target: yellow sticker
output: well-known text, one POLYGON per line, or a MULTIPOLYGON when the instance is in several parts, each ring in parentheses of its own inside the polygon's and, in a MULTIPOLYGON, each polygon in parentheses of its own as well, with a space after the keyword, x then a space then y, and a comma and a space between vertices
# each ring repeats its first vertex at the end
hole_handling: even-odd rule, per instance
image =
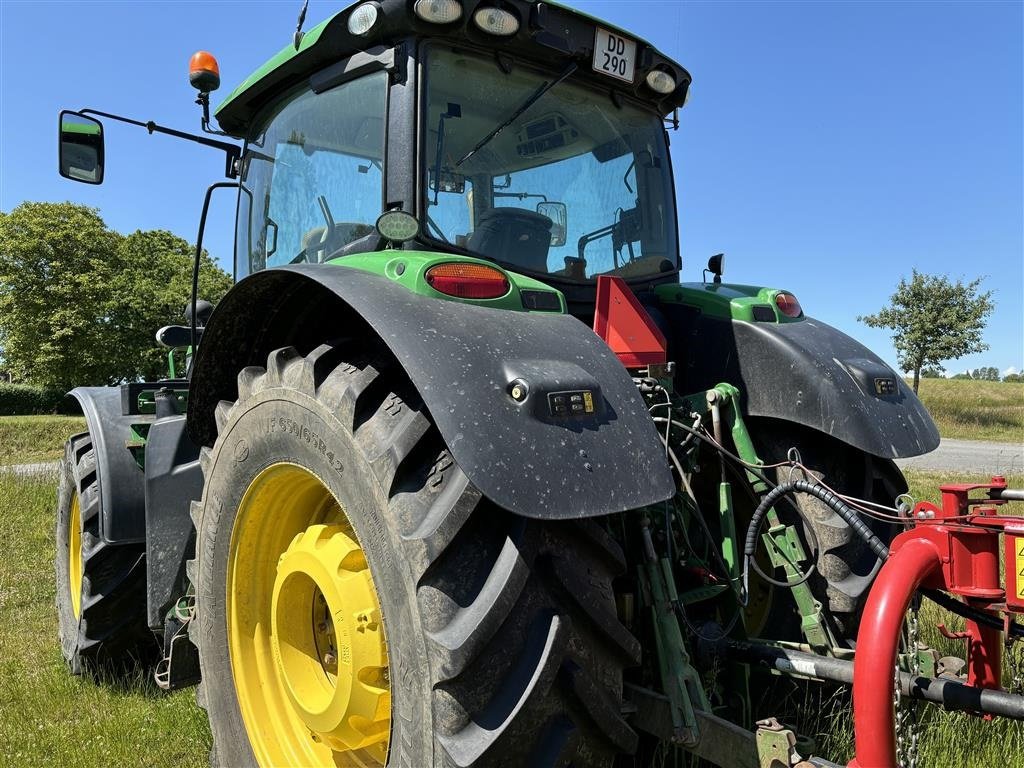
POLYGON ((1016 575, 1015 580, 1015 592, 1017 599, 1024 600, 1024 538, 1015 538, 1014 550, 1015 552, 1015 566, 1014 571, 1016 575))
POLYGON ((594 410, 593 396, 591 391, 583 391, 584 405, 584 409, 586 413, 592 413, 594 410))

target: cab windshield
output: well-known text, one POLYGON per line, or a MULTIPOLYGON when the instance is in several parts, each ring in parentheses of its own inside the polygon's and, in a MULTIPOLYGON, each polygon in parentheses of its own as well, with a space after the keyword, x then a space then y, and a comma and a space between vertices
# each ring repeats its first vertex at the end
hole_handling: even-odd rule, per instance
POLYGON ((515 62, 507 74, 492 58, 435 46, 431 49, 427 79, 428 110, 426 127, 424 233, 429 237, 498 262, 514 270, 584 281, 607 273, 628 278, 649 278, 678 268, 674 201, 667 145, 661 117, 622 98, 616 106, 609 94, 574 83, 571 71, 542 73, 515 62))

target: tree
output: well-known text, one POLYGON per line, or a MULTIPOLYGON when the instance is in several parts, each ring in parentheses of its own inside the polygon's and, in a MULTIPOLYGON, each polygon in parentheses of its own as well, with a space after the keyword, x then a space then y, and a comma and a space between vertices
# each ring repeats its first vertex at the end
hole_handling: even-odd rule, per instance
MULTIPOLYGON (((195 249, 187 241, 165 230, 149 231, 137 231, 121 239, 118 246, 119 270, 112 287, 117 299, 111 305, 110 322, 117 330, 118 343, 112 351, 115 356, 114 369, 125 379, 154 379, 166 375, 167 350, 156 345, 153 334, 163 325, 185 323, 184 311, 191 298, 191 278, 195 249)), ((232 280, 204 251, 201 257, 198 297, 215 303, 231 288, 232 280)))
POLYGON ((952 283, 946 276, 921 274, 914 269, 909 282, 903 277, 890 299, 890 304, 875 314, 857 318, 871 327, 893 329, 893 340, 901 369, 913 372, 913 390, 918 393, 921 369, 927 365, 941 365, 945 360, 957 359, 967 354, 983 351, 989 347, 980 338, 987 319, 994 307, 991 291, 979 292, 982 277, 965 284, 960 280, 952 283))
MULTIPOLYGON (((0 215, 0 357, 15 380, 56 387, 109 384, 165 374, 166 351, 157 347, 154 335, 159 326, 184 322, 183 311, 190 296, 193 250, 185 240, 165 231, 138 232, 126 237, 107 228, 97 210, 69 203, 23 203, 7 214, 0 215)), ((216 303, 230 285, 231 279, 204 253, 200 276, 200 296, 216 303)))
POLYGON ((934 379, 943 378, 944 369, 940 366, 926 366, 921 368, 920 374, 921 378, 932 378, 934 379))
POLYGON ((973 373, 973 378, 979 380, 999 382, 1001 378, 998 368, 992 366, 988 366, 977 369, 973 373))
POLYGON ((1024 381, 1024 374, 1018 373, 1010 373, 1003 377, 1002 382, 1013 382, 1015 383, 1024 381))
POLYGON ((107 228, 96 210, 68 203, 23 203, 0 219, 0 336, 5 364, 15 379, 46 385, 65 386, 73 382, 108 383, 109 365, 103 356, 107 346, 104 319, 109 289, 116 272, 115 255, 119 236, 107 228))

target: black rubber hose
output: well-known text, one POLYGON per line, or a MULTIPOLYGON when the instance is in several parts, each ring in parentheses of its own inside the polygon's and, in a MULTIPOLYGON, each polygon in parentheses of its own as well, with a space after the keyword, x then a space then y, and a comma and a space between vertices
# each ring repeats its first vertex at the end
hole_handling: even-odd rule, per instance
POLYGON ((757 535, 765 515, 780 498, 795 491, 814 496, 839 515, 869 546, 878 557, 883 559, 888 556, 888 548, 871 530, 863 521, 854 509, 849 506, 838 496, 820 485, 801 480, 797 480, 777 486, 765 495, 756 509, 748 526, 744 548, 744 553, 747 558, 752 558, 756 549, 757 535))
MULTIPOLYGON (((938 605, 953 613, 982 625, 999 630, 1004 630, 1003 621, 996 616, 982 610, 977 609, 939 590, 929 589, 920 589, 923 594, 938 605)), ((1011 621, 1008 628, 1011 635, 1024 638, 1024 625, 1011 621)))
MULTIPOLYGON (((747 532, 744 550, 745 557, 752 559, 756 548, 757 534, 764 516, 779 498, 795 491, 815 496, 843 518, 851 527, 871 548, 880 559, 885 560, 889 554, 889 549, 860 518, 857 512, 836 495, 822 486, 800 480, 777 486, 763 497, 752 517, 747 532)), ((991 628, 1003 630, 1005 625, 999 618, 987 612, 975 608, 938 590, 922 589, 923 594, 938 605, 961 617, 991 628)), ((1024 638, 1024 626, 1011 621, 1008 628, 1010 635, 1024 638)))

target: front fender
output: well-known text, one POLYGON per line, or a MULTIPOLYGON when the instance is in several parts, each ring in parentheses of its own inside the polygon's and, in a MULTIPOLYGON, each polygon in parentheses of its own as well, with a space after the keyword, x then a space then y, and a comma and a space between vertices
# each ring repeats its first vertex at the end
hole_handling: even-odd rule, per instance
POLYGON ((939 433, 925 407, 899 375, 863 345, 833 327, 812 318, 787 323, 728 320, 695 313, 679 305, 665 305, 683 364, 680 374, 685 391, 699 391, 725 380, 742 389, 745 412, 751 416, 771 417, 798 423, 825 433, 870 454, 891 460, 928 453, 939 445, 939 433))
POLYGON ((145 478, 142 470, 126 446, 132 424, 152 421, 154 417, 142 415, 125 416, 122 412, 121 388, 117 387, 79 387, 68 393, 78 401, 86 420, 96 459, 100 500, 100 534, 105 541, 122 543, 145 541, 145 478))
POLYGON ((269 351, 290 344, 305 353, 318 343, 371 330, 384 342, 416 387, 456 461, 472 483, 498 505, 529 518, 566 519, 614 513, 666 500, 674 493, 674 482, 652 419, 629 374, 602 340, 578 320, 566 315, 506 311, 419 296, 383 277, 339 265, 298 265, 261 271, 239 282, 217 306, 199 346, 190 394, 189 430, 197 444, 211 445, 216 436, 214 408, 220 399, 237 399, 236 372, 248 365, 264 365, 269 351), (574 390, 593 391, 595 413, 582 417, 551 417, 547 394, 574 390), (514 380, 526 381, 528 394, 520 403, 509 395, 514 380))

